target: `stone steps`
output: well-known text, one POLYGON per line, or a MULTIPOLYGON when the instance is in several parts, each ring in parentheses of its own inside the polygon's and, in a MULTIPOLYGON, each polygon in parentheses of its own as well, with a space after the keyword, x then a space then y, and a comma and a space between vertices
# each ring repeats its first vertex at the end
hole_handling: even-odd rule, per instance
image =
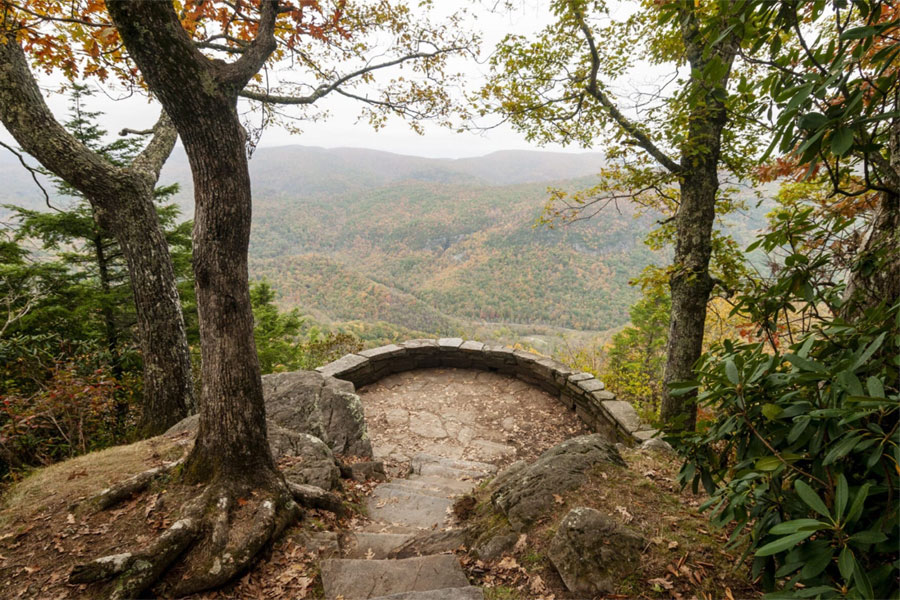
POLYGON ((391 533, 357 532, 345 538, 343 545, 343 558, 386 559, 390 553, 401 546, 413 536, 408 533, 391 533))
POLYGON ((345 600, 364 600, 410 592, 421 592, 437 590, 469 587, 468 581, 456 557, 451 555, 434 555, 413 558, 386 560, 345 559, 328 559, 321 562, 321 572, 326 600, 337 600, 340 596, 345 600))
POLYGON ((416 534, 440 529, 447 524, 455 498, 475 487, 477 479, 483 478, 496 470, 493 465, 420 454, 413 459, 413 475, 408 479, 397 479, 378 485, 365 503, 372 521, 342 539, 343 558, 328 558, 319 562, 326 600, 484 600, 482 589, 470 585, 455 554, 440 553, 459 545, 458 541, 427 545, 426 555, 409 558, 388 558, 392 552, 399 549, 416 534))
POLYGON ((469 586, 458 588, 446 588, 438 590, 433 590, 421 592, 407 592, 380 597, 372 600, 484 600, 484 595, 482 590, 476 587, 469 586))

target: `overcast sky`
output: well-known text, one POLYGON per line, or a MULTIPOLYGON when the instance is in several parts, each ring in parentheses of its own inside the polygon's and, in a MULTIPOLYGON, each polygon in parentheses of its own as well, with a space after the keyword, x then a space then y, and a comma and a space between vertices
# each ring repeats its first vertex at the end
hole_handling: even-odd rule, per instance
MULTIPOLYGON (((291 144, 328 147, 364 147, 404 154, 434 157, 455 157, 478 156, 505 149, 528 149, 578 152, 584 149, 576 147, 548 146, 541 148, 526 141, 522 135, 503 125, 484 134, 458 133, 432 125, 427 125, 423 136, 416 134, 401 120, 393 119, 382 129, 376 132, 367 123, 355 121, 360 108, 353 100, 335 96, 329 96, 318 102, 331 113, 328 119, 316 122, 301 122, 302 134, 293 135, 279 128, 269 128, 263 134, 259 146, 278 146, 291 144)), ((526 33, 537 31, 549 22, 548 0, 516 0, 517 10, 505 13, 494 13, 479 4, 464 0, 445 0, 437 3, 441 11, 450 10, 457 6, 465 6, 477 12, 477 25, 483 36, 483 55, 487 55, 500 39, 509 32, 526 33)), ((98 88, 98 92, 91 101, 91 108, 105 113, 102 123, 107 130, 114 132, 126 127, 139 129, 151 126, 158 115, 158 106, 144 98, 114 99, 115 90, 98 88)), ((51 107, 61 121, 65 116, 67 98, 58 94, 61 78, 39 80, 51 107)), ((488 69, 485 65, 469 61, 459 66, 472 76, 473 90, 488 69)), ((650 81, 628 81, 627 87, 645 84, 650 81)), ((9 143, 9 135, 0 128, 0 137, 9 143)), ((639 71, 646 80, 647 71, 639 71)))

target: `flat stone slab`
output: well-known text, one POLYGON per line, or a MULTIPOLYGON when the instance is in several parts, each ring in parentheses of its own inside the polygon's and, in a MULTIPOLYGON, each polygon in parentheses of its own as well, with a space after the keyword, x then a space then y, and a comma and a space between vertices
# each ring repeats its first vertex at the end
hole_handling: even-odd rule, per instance
POLYGON ((358 532, 349 536, 345 543, 345 558, 385 559, 394 550, 398 548, 411 538, 412 534, 388 533, 358 532))
POLYGON ((432 489, 424 486, 407 485, 405 480, 401 479, 397 479, 390 482, 378 485, 373 492, 373 496, 388 497, 410 494, 418 494, 441 498, 451 498, 457 494, 441 490, 432 489))
POLYGON ((469 586, 462 588, 447 588, 422 592, 410 592, 383 596, 372 600, 484 600, 484 596, 483 591, 479 588, 469 586))
POLYGON ((609 400, 602 403, 603 407, 614 416, 617 421, 629 432, 633 432, 637 430, 641 427, 641 422, 633 406, 628 401, 614 400, 609 400))
POLYGON ((329 559, 321 562, 321 573, 326 600, 337 600, 340 596, 345 600, 366 600, 403 593, 468 587, 468 582, 455 555, 435 555, 429 556, 395 560, 329 559))
POLYGON ((408 479, 402 480, 394 480, 394 483, 401 484, 411 488, 421 488, 443 492, 450 496, 462 495, 471 491, 475 487, 476 483, 471 480, 448 479, 447 478, 413 474, 408 479))
POLYGON ((452 459, 424 453, 420 453, 412 458, 412 468, 414 473, 425 474, 422 469, 431 465, 444 467, 461 472, 470 473, 475 476, 484 476, 496 472, 497 468, 495 465, 483 462, 452 459))
POLYGON ((410 527, 431 528, 443 524, 448 516, 448 510, 454 502, 448 498, 439 497, 411 492, 394 492, 387 490, 380 492, 381 485, 367 501, 367 507, 370 518, 377 521, 410 527))

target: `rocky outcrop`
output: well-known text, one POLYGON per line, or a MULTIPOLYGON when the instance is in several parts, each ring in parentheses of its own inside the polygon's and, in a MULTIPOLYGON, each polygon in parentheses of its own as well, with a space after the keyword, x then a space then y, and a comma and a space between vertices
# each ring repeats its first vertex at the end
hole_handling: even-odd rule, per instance
POLYGON ((602 382, 589 373, 579 372, 553 359, 521 350, 457 338, 436 339, 416 339, 350 354, 317 369, 320 373, 351 382, 358 387, 370 384, 390 374, 416 369, 442 367, 486 370, 517 378, 541 389, 559 399, 562 404, 573 411, 593 431, 605 434, 608 439, 631 445, 656 433, 641 423, 634 409, 629 403, 615 400, 615 395, 607 390, 602 382))
POLYGON ((636 568, 646 542, 639 534, 591 508, 579 507, 573 509, 562 519, 548 550, 548 556, 568 589, 574 594, 590 596, 614 592, 616 584, 636 568))
POLYGON ((262 378, 267 418, 288 430, 312 435, 324 441, 335 454, 372 457, 371 443, 367 434, 363 408, 352 383, 311 371, 296 371, 266 375, 262 378))
POLYGON ((508 520, 513 530, 520 531, 547 513, 554 505, 554 494, 560 494, 581 486, 591 468, 600 463, 609 463, 621 466, 625 464, 614 445, 599 433, 570 439, 548 450, 536 461, 530 465, 520 462, 515 463, 499 474, 491 485, 491 502, 508 520))
MULTIPOLYGON (((325 490, 332 490, 338 486, 340 477, 340 469, 332 451, 322 440, 312 435, 287 429, 270 419, 267 424, 269 444, 273 457, 288 480, 295 483, 316 486, 325 490)), ((170 436, 185 434, 196 435, 199 423, 199 416, 193 415, 181 421, 168 430, 165 435, 170 436)))

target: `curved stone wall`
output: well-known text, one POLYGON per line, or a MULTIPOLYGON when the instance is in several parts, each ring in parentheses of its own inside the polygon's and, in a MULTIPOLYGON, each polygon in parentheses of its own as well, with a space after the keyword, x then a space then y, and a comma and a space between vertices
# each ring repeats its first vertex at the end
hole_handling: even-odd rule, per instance
POLYGON ((642 425, 630 402, 616 400, 615 395, 604 389, 604 384, 589 373, 578 372, 552 359, 527 352, 498 345, 464 340, 460 338, 443 338, 439 339, 416 339, 349 354, 316 370, 321 373, 352 382, 357 388, 370 384, 390 374, 422 368, 447 367, 484 370, 512 376, 538 387, 559 399, 562 404, 574 411, 593 431, 606 434, 610 439, 630 444, 650 438, 656 431, 642 425))

